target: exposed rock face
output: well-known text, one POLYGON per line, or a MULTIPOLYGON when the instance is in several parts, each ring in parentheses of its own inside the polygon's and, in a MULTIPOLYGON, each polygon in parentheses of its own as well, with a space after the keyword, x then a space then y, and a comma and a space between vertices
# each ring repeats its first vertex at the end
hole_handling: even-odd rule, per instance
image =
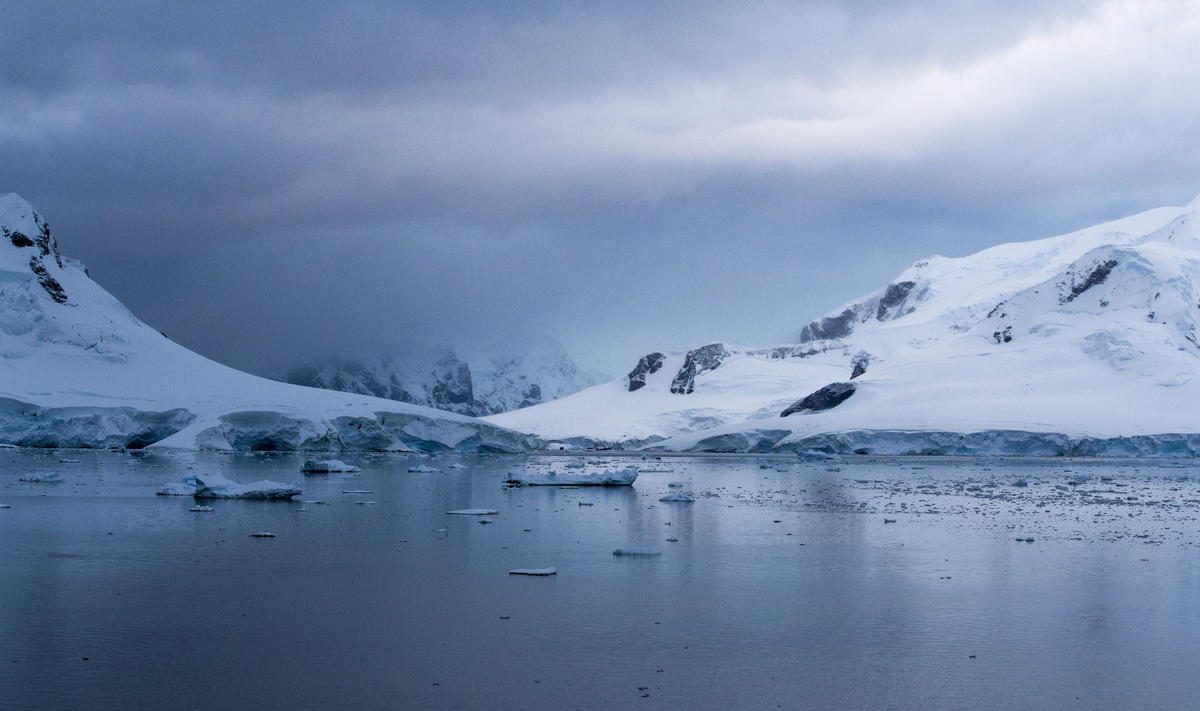
POLYGON ((1104 282, 1112 271, 1118 264, 1117 260, 1109 259, 1098 264, 1080 280, 1063 284, 1067 291, 1060 298, 1060 304, 1069 303, 1089 289, 1104 282))
POLYGON ((857 311, 853 308, 848 308, 838 315, 823 318, 818 321, 814 321, 803 328, 799 337, 800 343, 806 343, 811 341, 843 338, 850 335, 853 330, 853 325, 857 317, 857 311))
POLYGON ((866 373, 871 359, 870 354, 865 351, 860 351, 853 356, 851 363, 853 369, 850 378, 852 380, 866 373))
POLYGON ((675 394, 689 394, 694 392, 696 375, 716 369, 730 355, 723 343, 714 343, 689 351, 686 356, 684 364, 674 378, 670 388, 671 392, 675 394))
POLYGON ((903 306, 905 301, 916 285, 914 281, 905 281, 889 284, 886 288, 884 295, 880 300, 876 315, 877 321, 884 321, 890 318, 894 318, 904 313, 903 306))
POLYGON ((8 210, 17 210, 26 214, 20 216, 32 220, 37 229, 35 235, 31 237, 18 229, 11 229, 5 226, 0 226, 0 231, 11 243, 15 247, 21 249, 34 248, 38 252, 29 257, 29 267, 39 283, 56 302, 61 304, 67 302, 67 294, 59 282, 49 272, 43 260, 49 256, 61 270, 64 264, 56 242, 51 235, 48 223, 26 203, 11 195, 7 196, 8 210))
POLYGON ((856 384, 848 382, 834 382, 812 393, 785 409, 780 416, 785 417, 798 412, 827 410, 837 406, 853 395, 857 388, 856 384))
POLYGON ((31 270, 35 275, 40 285, 44 288, 54 301, 61 304, 66 302, 68 298, 61 284, 49 274, 40 257, 35 256, 30 258, 29 265, 31 270))
POLYGON ((633 392, 645 386, 647 376, 656 372, 661 369, 665 358, 664 354, 660 352, 655 352, 643 356, 633 370, 626 376, 627 384, 627 391, 633 392))

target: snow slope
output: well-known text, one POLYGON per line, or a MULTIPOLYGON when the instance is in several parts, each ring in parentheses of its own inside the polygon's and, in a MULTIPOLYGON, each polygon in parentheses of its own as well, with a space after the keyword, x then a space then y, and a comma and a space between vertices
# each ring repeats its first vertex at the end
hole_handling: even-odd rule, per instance
POLYGON ((718 366, 695 375, 693 392, 671 392, 686 356, 666 355, 659 371, 646 375, 644 388, 628 389, 636 374, 551 403, 488 418, 493 422, 551 438, 649 442, 665 449, 739 451, 865 451, 883 453, 1200 454, 1200 233, 1200 198, 1186 207, 1157 209, 1054 238, 997 246, 963 258, 933 257, 917 262, 884 287, 801 328, 795 345, 772 349, 727 349, 718 366), (781 418, 785 410, 832 383, 853 383, 850 397, 826 410, 803 409, 781 418))
POLYGON ((529 446, 530 438, 473 418, 377 398, 295 386, 256 377, 218 364, 180 346, 140 321, 90 277, 81 263, 62 258, 48 225, 30 205, 13 193, 0 197, 0 443, 28 446, 95 447, 142 447, 147 445, 238 450, 444 450, 519 451, 529 446))
POLYGON ((462 356, 452 347, 411 348, 374 356, 331 355, 290 369, 279 379, 295 384, 377 396, 475 416, 502 412, 529 406, 571 394, 604 379, 578 366, 559 343, 547 338, 524 338, 520 346, 500 345, 462 356))

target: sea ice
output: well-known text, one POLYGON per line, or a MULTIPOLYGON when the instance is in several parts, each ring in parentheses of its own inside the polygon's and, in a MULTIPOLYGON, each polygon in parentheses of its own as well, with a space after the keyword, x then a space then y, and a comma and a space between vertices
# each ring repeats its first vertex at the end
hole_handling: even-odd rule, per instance
POLYGON ((303 465, 301 471, 305 473, 324 473, 347 472, 360 472, 360 468, 336 459, 328 460, 306 460, 303 465))
POLYGON ((28 483, 60 483, 64 481, 63 477, 57 473, 45 473, 43 474, 33 474, 22 477, 17 481, 28 483))
POLYGON ((658 499, 661 502, 669 502, 690 503, 695 501, 695 500, 692 494, 681 492, 674 492, 658 499))
POLYGON ((218 474, 210 475, 187 477, 178 483, 169 483, 162 486, 156 493, 163 496, 172 495, 189 495, 201 499, 260 499, 264 500, 289 499, 303 492, 293 485, 267 480, 262 480, 245 484, 234 482, 218 474))
POLYGON ((630 467, 620 470, 605 470, 601 472, 587 472, 559 474, 553 471, 542 474, 530 474, 522 478, 516 478, 510 481, 520 485, 533 486, 559 486, 563 485, 582 486, 628 486, 633 484, 639 473, 637 467, 630 467))
POLYGON ((189 511, 194 512, 210 512, 214 511, 213 507, 201 505, 190 507, 189 511))
POLYGON ((410 473, 433 473, 441 471, 436 468, 425 465, 417 465, 406 469, 410 473))

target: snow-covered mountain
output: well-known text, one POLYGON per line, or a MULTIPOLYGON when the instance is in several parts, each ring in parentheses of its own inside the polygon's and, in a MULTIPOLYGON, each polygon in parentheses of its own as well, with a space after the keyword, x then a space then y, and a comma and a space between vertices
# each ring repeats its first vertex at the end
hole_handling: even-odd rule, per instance
POLYGON ((12 193, 0 198, 0 444, 52 447, 124 447, 165 446, 238 450, 432 450, 521 451, 531 445, 531 438, 473 418, 384 399, 290 385, 253 376, 213 362, 173 342, 139 320, 91 278, 82 264, 62 257, 46 221, 22 198, 12 193))
POLYGON ((367 357, 332 355, 290 369, 278 379, 295 384, 370 395, 476 416, 503 412, 537 404, 573 393, 605 379, 577 365, 560 344, 547 338, 525 340, 519 350, 511 346, 485 347, 462 357, 451 347, 410 348, 386 354, 367 357))
POLYGON ((643 443, 674 450, 735 451, 854 451, 880 453, 1200 454, 1200 198, 1185 207, 1162 208, 1053 238, 997 246, 963 258, 933 257, 917 262, 880 289, 800 328, 794 345, 754 350, 713 343, 682 354, 649 353, 623 378, 550 403, 491 417, 488 421, 551 438, 643 443))

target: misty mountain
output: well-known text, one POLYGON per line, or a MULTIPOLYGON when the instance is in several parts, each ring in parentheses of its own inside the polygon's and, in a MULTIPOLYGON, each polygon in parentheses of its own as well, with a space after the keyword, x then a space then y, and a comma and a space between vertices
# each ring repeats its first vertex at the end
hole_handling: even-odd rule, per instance
POLYGON ((547 338, 533 338, 519 346, 501 345, 498 350, 462 357, 450 346, 406 349, 398 352, 368 357, 333 355, 291 368, 278 378, 288 383, 375 396, 475 416, 493 414, 530 406, 571 394, 606 379, 597 372, 580 367, 559 343, 547 338))
POLYGON ((641 359, 627 376, 561 400, 489 418, 491 422, 561 440, 649 443, 677 451, 804 451, 904 453, 1147 454, 1200 454, 1200 331, 1200 198, 1185 207, 1160 208, 1054 238, 1001 245, 961 258, 932 257, 918 261, 884 286, 796 329, 796 343, 772 348, 743 348, 715 342, 684 353, 651 353, 641 359))

